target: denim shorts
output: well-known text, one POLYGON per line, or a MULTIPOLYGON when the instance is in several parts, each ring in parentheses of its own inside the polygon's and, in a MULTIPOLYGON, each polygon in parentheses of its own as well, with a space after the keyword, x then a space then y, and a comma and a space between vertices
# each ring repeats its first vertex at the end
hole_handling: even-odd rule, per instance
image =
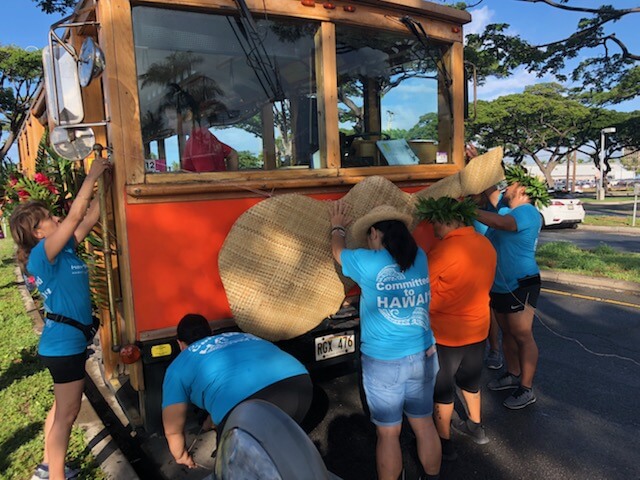
POLYGON ((431 349, 428 356, 422 352, 394 360, 379 360, 361 353, 363 384, 372 422, 379 426, 393 426, 401 423, 403 413, 412 418, 420 418, 432 415, 434 386, 439 366, 435 349, 431 349))

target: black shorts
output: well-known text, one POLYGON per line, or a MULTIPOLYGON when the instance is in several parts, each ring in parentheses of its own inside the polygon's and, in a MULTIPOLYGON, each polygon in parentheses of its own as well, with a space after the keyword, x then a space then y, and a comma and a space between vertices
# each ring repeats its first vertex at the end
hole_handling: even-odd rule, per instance
POLYGON ((438 344, 437 351, 440 368, 437 375, 434 390, 434 402, 442 404, 450 404, 454 402, 455 389, 456 385, 464 391, 476 393, 480 390, 480 383, 483 366, 483 360, 485 348, 485 339, 484 341, 458 347, 449 347, 438 344))
POLYGON ((490 306, 496 313, 513 313, 523 311, 527 304, 536 309, 541 287, 539 277, 535 278, 528 284, 520 287, 513 291, 508 293, 500 293, 490 292, 490 306))
POLYGON ((50 372, 53 379, 54 384, 60 384, 74 382, 85 378, 85 365, 87 357, 86 351, 76 355, 66 356, 47 356, 39 355, 40 360, 50 372))
MULTIPOLYGON (((256 399, 258 399, 266 401, 278 407, 300 424, 306 415, 311 405, 313 397, 313 384, 308 374, 303 374, 281 380, 262 389, 242 401, 256 399)), ((216 428, 219 437, 220 436, 231 410, 220 423, 216 428)))

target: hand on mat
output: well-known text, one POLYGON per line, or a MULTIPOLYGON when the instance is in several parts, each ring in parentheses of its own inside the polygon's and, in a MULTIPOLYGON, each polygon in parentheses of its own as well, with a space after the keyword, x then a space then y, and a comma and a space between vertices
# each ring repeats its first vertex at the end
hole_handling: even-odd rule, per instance
POLYGON ((331 226, 332 227, 340 226, 344 227, 348 225, 351 221, 347 214, 349 210, 349 206, 344 200, 340 199, 339 201, 331 202, 330 206, 331 226))

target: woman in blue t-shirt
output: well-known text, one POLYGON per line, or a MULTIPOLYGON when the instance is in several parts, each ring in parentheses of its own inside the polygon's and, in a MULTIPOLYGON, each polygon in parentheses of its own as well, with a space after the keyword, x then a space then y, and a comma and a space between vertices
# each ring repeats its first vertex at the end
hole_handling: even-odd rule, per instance
POLYGON ((509 210, 495 213, 479 210, 477 220, 489 227, 486 235, 497 251, 497 265, 495 279, 490 295, 490 305, 503 334, 503 350, 507 372, 488 383, 489 390, 512 390, 511 395, 504 400, 503 405, 510 409, 521 409, 537 401, 532 388, 538 359, 538 348, 533 335, 533 319, 541 287, 540 273, 535 257, 538 238, 542 223, 541 216, 535 205, 541 207, 549 204, 549 195, 543 182, 527 173, 522 167, 516 166, 504 170, 508 186, 503 196, 509 210))
POLYGON ((438 478, 441 460, 441 445, 432 419, 434 383, 438 368, 434 337, 430 327, 428 311, 430 298, 429 277, 425 252, 418 247, 409 230, 412 220, 411 216, 387 205, 378 206, 355 222, 350 230, 357 244, 369 248, 346 249, 347 206, 342 200, 331 205, 331 231, 333 256, 342 267, 342 273, 357 282, 361 289, 360 312, 362 372, 364 388, 372 422, 376 425, 377 439, 376 462, 379 479, 397 479, 402 473, 402 457, 399 439, 404 412, 416 436, 418 455, 429 480, 438 478))
MULTIPOLYGON (((85 325, 92 325, 92 319, 87 266, 76 255, 75 246, 87 236, 99 219, 99 205, 97 197, 92 200, 94 184, 109 165, 108 159, 94 161, 66 217, 62 219, 51 214, 47 206, 42 202, 30 201, 17 206, 10 218, 10 228, 18 249, 18 259, 23 269, 34 276, 48 316, 52 314, 65 317, 85 325)), ((80 409, 84 383, 87 340, 82 330, 76 327, 46 318, 38 349, 39 357, 52 374, 54 385, 54 403, 47 417, 44 428, 45 444, 43 462, 36 469, 35 476, 39 478, 62 479, 75 477, 80 472, 66 467, 64 463, 72 426, 80 409)))

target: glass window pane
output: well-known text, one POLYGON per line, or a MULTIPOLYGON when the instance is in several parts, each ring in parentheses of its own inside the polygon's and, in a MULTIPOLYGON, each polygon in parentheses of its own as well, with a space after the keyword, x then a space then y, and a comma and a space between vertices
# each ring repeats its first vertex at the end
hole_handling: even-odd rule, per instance
POLYGON ((148 7, 133 7, 133 17, 142 129, 147 172, 184 171, 200 172, 286 168, 320 168, 318 140, 314 35, 318 28, 318 23, 256 19, 256 31, 252 34, 240 17, 177 11, 148 7))
POLYGON ((371 30, 346 26, 337 26, 336 33, 340 135, 342 167, 401 165, 411 165, 419 163, 435 163, 438 146, 438 123, 444 117, 439 114, 438 77, 443 74, 442 66, 438 67, 446 47, 437 44, 427 48, 417 39, 408 32, 404 33, 377 31, 373 34, 371 30))

